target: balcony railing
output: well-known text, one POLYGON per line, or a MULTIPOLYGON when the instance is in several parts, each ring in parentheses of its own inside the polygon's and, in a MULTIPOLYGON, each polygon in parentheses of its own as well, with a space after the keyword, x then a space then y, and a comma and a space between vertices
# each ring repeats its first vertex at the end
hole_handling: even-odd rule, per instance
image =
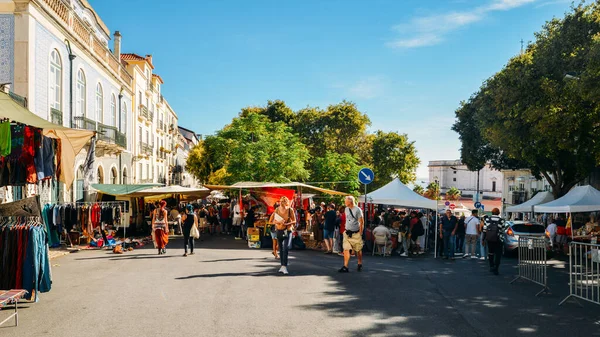
POLYGON ((50 113, 50 121, 55 124, 63 126, 63 115, 61 111, 53 108, 51 108, 50 113))
POLYGON ((148 110, 146 106, 142 104, 139 107, 139 115, 144 118, 147 119, 148 119, 148 110))
POLYGON ((87 130, 96 131, 96 128, 97 122, 91 119, 81 116, 77 116, 73 118, 74 122, 74 127, 78 129, 82 129, 87 130))
POLYGON ((140 153, 146 154, 147 155, 151 155, 153 151, 153 147, 150 144, 142 142, 141 144, 140 142, 140 153))
POLYGON ((112 143, 125 148, 126 146, 126 136, 122 133, 118 131, 117 127, 113 126, 110 126, 102 124, 98 124, 99 139, 104 141, 108 143, 112 143))
POLYGON ((9 95, 15 102, 24 107, 27 108, 27 98, 16 94, 12 92, 9 92, 9 95))
POLYGON ((140 183, 144 184, 145 183, 152 183, 153 181, 153 179, 151 178, 146 178, 144 179, 140 179, 140 183))
POLYGON ((159 119, 158 124, 158 130, 164 131, 164 125, 163 121, 160 121, 159 119))
POLYGON ((85 46, 87 50, 99 60, 98 62, 106 65, 115 76, 120 79, 130 87, 133 81, 132 77, 125 69, 118 58, 111 52, 104 41, 98 40, 95 33, 88 26, 64 0, 35 0, 42 8, 55 17, 56 21, 64 27, 71 35, 85 46))
POLYGON ((151 123, 154 119, 154 111, 149 111, 148 115, 148 119, 151 123))
POLYGON ((154 86, 152 82, 148 82, 147 90, 151 92, 155 91, 154 90, 154 86))
POLYGON ((126 135, 118 131, 117 127, 113 126, 109 126, 95 121, 91 119, 81 116, 75 116, 74 119, 74 124, 75 128, 96 131, 98 131, 98 139, 111 144, 115 144, 121 147, 126 148, 126 135))

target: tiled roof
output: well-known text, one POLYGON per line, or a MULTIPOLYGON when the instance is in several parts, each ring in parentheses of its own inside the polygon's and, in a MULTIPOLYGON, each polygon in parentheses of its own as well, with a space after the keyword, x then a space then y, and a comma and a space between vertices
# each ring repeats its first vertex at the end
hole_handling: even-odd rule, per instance
POLYGON ((164 81, 161 76, 157 74, 153 74, 152 76, 153 78, 157 78, 161 83, 162 84, 164 84, 164 81))
POLYGON ((128 61, 144 61, 148 62, 151 68, 154 69, 154 67, 151 61, 151 56, 144 57, 134 53, 122 53, 121 56, 121 60, 128 61))

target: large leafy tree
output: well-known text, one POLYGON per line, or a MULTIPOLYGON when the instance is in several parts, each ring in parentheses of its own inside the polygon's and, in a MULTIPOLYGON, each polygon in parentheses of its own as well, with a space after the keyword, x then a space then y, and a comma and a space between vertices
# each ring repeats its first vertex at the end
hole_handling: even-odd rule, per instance
POLYGON ((538 177, 545 177, 553 189, 555 197, 563 196, 576 184, 588 175, 599 162, 600 150, 598 135, 600 120, 597 81, 600 77, 599 47, 600 31, 600 8, 598 3, 574 7, 563 19, 554 19, 546 23, 541 32, 537 33, 535 42, 529 46, 525 52, 511 59, 503 69, 485 82, 479 91, 456 111, 457 121, 453 129, 458 132, 462 141, 462 158, 471 169, 477 169, 488 160, 498 168, 528 168, 538 177))
POLYGON ((292 180, 305 180, 309 174, 305 167, 309 155, 307 149, 292 132, 291 128, 282 122, 271 123, 266 116, 253 112, 248 112, 241 117, 235 118, 232 122, 214 136, 210 136, 203 142, 198 145, 201 149, 194 149, 194 155, 188 159, 188 166, 197 168, 190 171, 202 180, 218 181, 222 183, 233 183, 241 181, 259 181, 288 182, 292 180))
POLYGON ((322 157, 312 159, 312 171, 311 180, 324 187, 357 195, 359 192, 360 184, 357 179, 360 168, 355 157, 349 154, 339 154, 335 152, 328 152, 322 157), (324 184, 318 182, 331 182, 324 184))
POLYGON ((396 177, 406 184, 416 181, 416 169, 420 163, 414 143, 408 140, 407 134, 400 134, 396 132, 389 132, 377 131, 372 142, 372 149, 373 167, 375 175, 374 188, 381 187, 396 177))

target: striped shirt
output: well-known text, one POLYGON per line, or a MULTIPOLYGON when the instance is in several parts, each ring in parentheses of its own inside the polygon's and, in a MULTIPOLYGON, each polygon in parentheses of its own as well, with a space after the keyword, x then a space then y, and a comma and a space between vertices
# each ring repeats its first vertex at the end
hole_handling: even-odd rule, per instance
POLYGON ((492 223, 492 222, 496 222, 498 225, 498 230, 499 240, 500 242, 504 242, 504 233, 507 228, 506 221, 499 216, 497 215, 493 215, 491 216, 484 216, 483 219, 484 223, 483 232, 482 230, 484 239, 485 237, 489 227, 492 223))

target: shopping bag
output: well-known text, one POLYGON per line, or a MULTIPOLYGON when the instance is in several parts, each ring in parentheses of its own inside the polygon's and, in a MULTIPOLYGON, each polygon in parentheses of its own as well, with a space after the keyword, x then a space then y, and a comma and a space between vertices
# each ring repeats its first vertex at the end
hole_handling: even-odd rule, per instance
POLYGON ((196 226, 192 226, 190 233, 190 236, 194 238, 195 239, 199 239, 200 235, 198 228, 196 226))

